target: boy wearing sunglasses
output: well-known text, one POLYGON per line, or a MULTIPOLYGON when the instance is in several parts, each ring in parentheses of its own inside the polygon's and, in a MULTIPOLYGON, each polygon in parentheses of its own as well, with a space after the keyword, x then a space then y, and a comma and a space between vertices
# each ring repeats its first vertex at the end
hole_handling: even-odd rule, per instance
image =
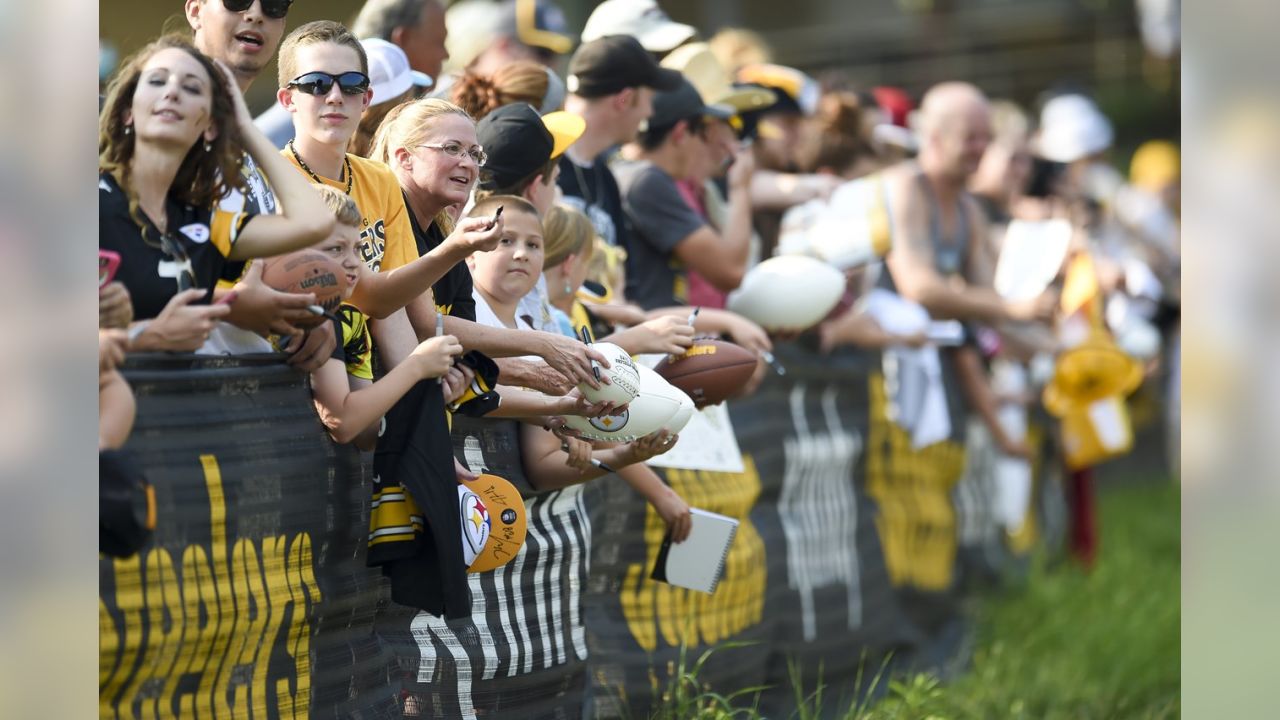
POLYGON ((353 197, 362 215, 359 251, 365 268, 350 303, 374 319, 387 318, 411 303, 420 303, 431 318, 434 312, 428 291, 459 260, 471 252, 493 249, 502 235, 501 219, 491 228, 480 222, 468 224, 454 250, 432 252, 420 258, 397 178, 386 165, 345 152, 372 97, 364 47, 346 27, 331 21, 315 21, 296 28, 282 43, 279 60, 280 86, 277 99, 292 115, 296 134, 281 153, 314 183, 331 187, 353 197), (395 270, 380 272, 384 264, 395 270))
MULTIPOLYGON (((225 320, 236 328, 220 324, 211 341, 202 352, 248 351, 257 348, 258 336, 270 334, 293 336, 284 350, 290 355, 289 363, 306 372, 317 370, 337 346, 331 325, 311 314, 307 309, 314 301, 314 295, 285 293, 274 290, 261 282, 261 262, 255 262, 234 288, 236 295, 225 320)), ((246 92, 262 70, 272 62, 285 30, 284 22, 293 0, 185 0, 184 9, 197 48, 204 54, 229 66, 241 93, 246 92)), ((245 154, 241 170, 248 192, 230 191, 219 203, 220 209, 230 213, 272 213, 276 211, 275 197, 253 160, 245 154)), ((232 289, 227 282, 215 290, 215 297, 225 297, 232 289)))

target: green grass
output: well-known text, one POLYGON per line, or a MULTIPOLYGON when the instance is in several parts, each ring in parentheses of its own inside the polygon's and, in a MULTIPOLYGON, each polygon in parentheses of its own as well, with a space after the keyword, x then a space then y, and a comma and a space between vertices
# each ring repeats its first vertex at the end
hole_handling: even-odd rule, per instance
MULTIPOLYGON (((976 604, 978 643, 970 670, 947 685, 925 675, 892 679, 887 696, 868 707, 841 708, 841 716, 850 720, 973 720, 991 718, 1062 720, 1126 718, 1177 718, 1180 713, 1180 520, 1178 487, 1165 481, 1104 487, 1101 496, 1101 551, 1096 568, 1089 573, 1070 563, 1037 562, 1025 584, 980 599, 976 604)), ((700 706, 712 711, 695 715, 702 718, 759 717, 749 708, 730 714, 729 707, 742 708, 742 704, 711 702, 700 706)), ((819 716, 815 690, 809 687, 797 695, 808 699, 794 717, 800 720, 819 716)), ((685 708, 700 707, 699 700, 685 696, 685 708)), ((699 688, 691 677, 688 689, 699 688)))

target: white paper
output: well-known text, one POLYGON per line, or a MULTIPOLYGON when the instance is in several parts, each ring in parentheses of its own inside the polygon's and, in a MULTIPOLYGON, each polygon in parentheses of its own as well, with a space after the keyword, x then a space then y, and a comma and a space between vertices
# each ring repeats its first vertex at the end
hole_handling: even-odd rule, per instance
POLYGON ((687 425, 679 434, 679 439, 672 449, 647 461, 649 465, 658 467, 732 473, 743 473, 745 468, 726 405, 722 403, 694 413, 687 425))
MULTIPOLYGON (((670 450, 647 461, 648 465, 666 468, 734 473, 741 473, 745 471, 741 453, 731 422, 726 402, 695 411, 687 425, 680 431, 678 441, 670 450)), ((652 369, 666 356, 662 354, 644 354, 635 356, 635 363, 652 369)))
POLYGON ((1129 443, 1129 430, 1119 398, 1110 397, 1093 403, 1089 406, 1088 413, 1092 425, 1099 442, 1105 449, 1114 451, 1124 449, 1129 443))
POLYGON ((691 529, 689 537, 682 543, 671 543, 668 549, 665 565, 666 583, 711 594, 719 581, 726 555, 735 536, 739 524, 738 520, 696 508, 691 508, 691 529))
POLYGON ((1042 221, 1012 220, 1007 228, 996 270, 994 286, 999 294, 1009 300, 1030 300, 1040 295, 1055 278, 1065 259, 1072 232, 1070 222, 1060 219, 1042 221))
POLYGON ((1031 494, 1032 482, 1031 464, 1026 460, 1001 455, 996 458, 993 471, 995 486, 995 499, 993 513, 997 521, 1008 531, 1015 531, 1021 528, 1025 521, 1031 494))
MULTIPOLYGON (((911 434, 913 447, 919 449, 950 437, 951 428, 945 390, 942 382, 940 358, 936 347, 928 345, 920 348, 894 347, 885 351, 886 358, 897 370, 892 401, 896 409, 895 423, 911 434)), ((927 312, 922 306, 884 289, 874 289, 865 296, 862 307, 886 332, 903 335, 910 334, 929 328, 931 321, 927 312)))
POLYGON ((871 218, 881 200, 879 194, 880 183, 862 178, 839 185, 828 200, 814 200, 791 208, 783 216, 779 239, 777 255, 795 254, 812 256, 825 261, 842 270, 858 267, 877 260, 872 240, 871 218))

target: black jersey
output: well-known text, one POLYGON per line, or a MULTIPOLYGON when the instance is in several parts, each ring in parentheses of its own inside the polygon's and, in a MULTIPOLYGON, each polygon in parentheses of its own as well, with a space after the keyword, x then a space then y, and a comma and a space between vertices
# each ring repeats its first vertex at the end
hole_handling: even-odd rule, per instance
MULTIPOLYGON (((476 318, 475 302, 473 296, 473 281, 466 262, 458 262, 443 276, 432 287, 436 309, 443 314, 468 320, 474 322, 476 318)), ((445 238, 439 227, 433 222, 426 230, 421 227, 414 213, 408 212, 419 257, 424 256, 443 242, 445 238)), ((406 195, 405 201, 407 206, 409 201, 406 195)))
POLYGON ((171 196, 165 203, 169 233, 164 238, 145 214, 140 214, 143 227, 129 214, 129 198, 110 173, 101 172, 99 180, 99 248, 117 252, 122 258, 115 277, 127 287, 132 300, 135 318, 141 320, 155 318, 180 288, 194 287, 208 290, 203 302, 208 303, 218 279, 236 280, 244 269, 244 262, 227 260, 227 256, 243 228, 255 214, 248 212, 233 213, 214 208, 200 208, 183 204, 171 196))

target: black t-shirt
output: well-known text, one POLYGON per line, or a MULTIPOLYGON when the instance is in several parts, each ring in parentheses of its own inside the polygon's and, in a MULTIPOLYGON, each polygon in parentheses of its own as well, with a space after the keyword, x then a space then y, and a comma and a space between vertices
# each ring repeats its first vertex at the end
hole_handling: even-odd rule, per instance
POLYGON ((563 193, 565 203, 583 212, 591 221, 597 233, 610 245, 628 248, 629 231, 617 182, 605 159, 606 153, 598 156, 590 167, 583 167, 573 162, 566 153, 561 157, 558 184, 563 193))
POLYGON ((227 260, 235 240, 254 214, 245 212, 232 213, 212 208, 199 208, 183 204, 170 196, 166 204, 167 222, 171 229, 168 238, 163 238, 145 214, 139 214, 145 224, 147 238, 143 239, 143 230, 130 215, 128 196, 110 174, 102 172, 99 178, 99 248, 119 253, 121 260, 115 278, 124 284, 130 293, 136 320, 155 318, 178 291, 180 282, 190 282, 191 287, 209 290, 201 302, 208 303, 218 279, 236 280, 243 271, 244 262, 227 260))
POLYGON ((626 297, 646 310, 688 303, 688 274, 684 265, 674 253, 678 245, 707 224, 679 193, 675 179, 651 162, 642 161, 617 164, 618 179, 624 195, 624 206, 633 230, 626 260, 626 297))
MULTIPOLYGON (((474 322, 476 317, 472 278, 465 262, 458 262, 439 280, 432 287, 437 311, 474 322)), ((421 228, 414 213, 408 212, 419 256, 423 256, 441 244, 445 239, 444 234, 434 222, 426 229, 421 228)), ((407 207, 409 201, 406 196, 405 201, 407 207)))

